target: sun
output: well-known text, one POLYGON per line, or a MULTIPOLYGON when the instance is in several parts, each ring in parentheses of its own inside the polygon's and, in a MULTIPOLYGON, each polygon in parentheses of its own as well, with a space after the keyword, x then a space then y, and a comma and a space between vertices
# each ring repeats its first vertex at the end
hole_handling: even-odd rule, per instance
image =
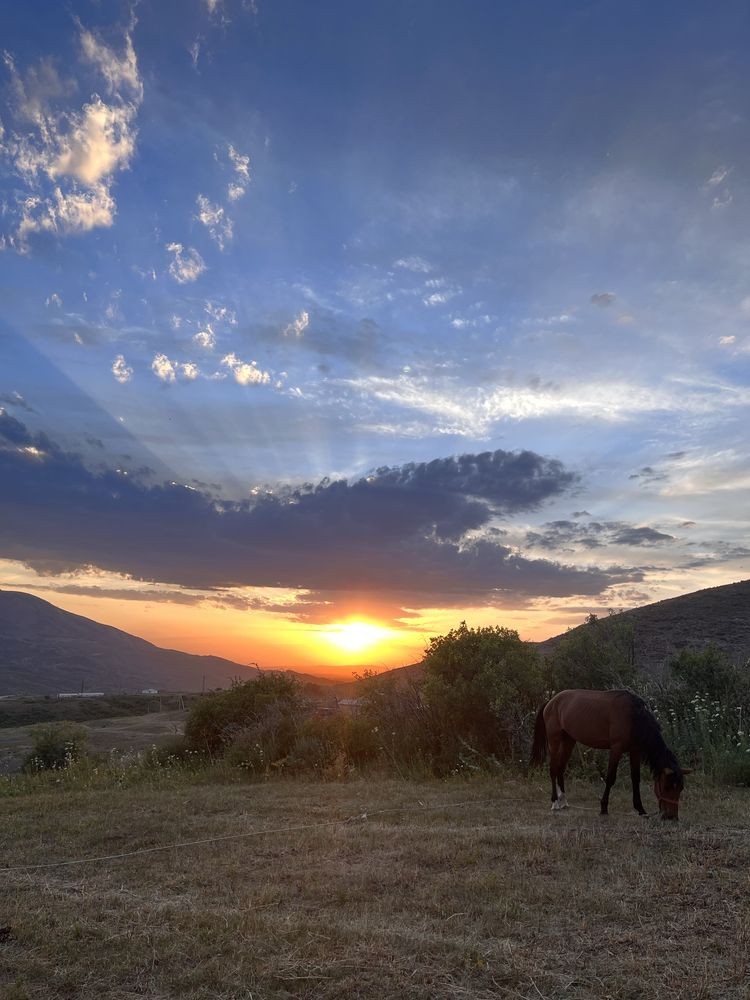
POLYGON ((349 652, 360 652, 391 637, 389 630, 377 625, 365 621, 355 620, 350 622, 331 624, 322 634, 326 640, 349 652))

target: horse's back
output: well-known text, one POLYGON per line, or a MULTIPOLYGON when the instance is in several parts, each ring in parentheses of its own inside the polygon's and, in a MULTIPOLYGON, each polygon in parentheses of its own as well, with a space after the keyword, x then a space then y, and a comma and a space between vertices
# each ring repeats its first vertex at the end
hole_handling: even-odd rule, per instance
POLYGON ((628 742, 630 734, 632 715, 632 695, 625 691, 606 691, 582 689, 570 689, 559 692, 547 704, 543 713, 548 731, 564 733, 572 739, 592 747, 606 749, 616 742, 628 742))

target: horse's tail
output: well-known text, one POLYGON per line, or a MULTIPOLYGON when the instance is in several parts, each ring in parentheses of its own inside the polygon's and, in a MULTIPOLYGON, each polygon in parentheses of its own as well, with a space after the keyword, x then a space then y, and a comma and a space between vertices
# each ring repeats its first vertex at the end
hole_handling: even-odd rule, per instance
POLYGON ((530 762, 530 766, 538 766, 542 765, 546 757, 548 750, 548 742, 544 716, 545 703, 539 710, 536 717, 530 762))

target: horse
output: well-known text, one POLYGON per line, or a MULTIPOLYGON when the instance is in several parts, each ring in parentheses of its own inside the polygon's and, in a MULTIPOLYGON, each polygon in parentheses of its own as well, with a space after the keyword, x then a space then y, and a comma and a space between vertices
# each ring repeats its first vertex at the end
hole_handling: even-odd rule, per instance
POLYGON ((536 718, 530 765, 541 765, 549 751, 549 770, 552 789, 552 810, 568 808, 565 793, 564 772, 576 742, 598 749, 609 749, 609 759, 605 788, 600 804, 601 815, 607 815, 610 792, 615 782, 619 763, 623 754, 629 754, 634 809, 642 816, 647 815, 640 795, 640 766, 642 760, 651 768, 661 819, 677 821, 679 798, 684 786, 684 776, 692 772, 692 768, 681 768, 673 752, 664 741, 658 721, 641 698, 628 690, 564 690, 552 697, 539 711, 536 718))

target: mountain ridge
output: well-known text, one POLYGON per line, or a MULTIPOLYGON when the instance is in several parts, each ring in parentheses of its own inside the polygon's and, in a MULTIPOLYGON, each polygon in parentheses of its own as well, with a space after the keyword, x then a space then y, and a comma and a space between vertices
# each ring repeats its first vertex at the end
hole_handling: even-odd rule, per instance
MULTIPOLYGON (((161 647, 125 631, 64 610, 34 595, 20 591, 0 590, 0 694, 55 694, 85 690, 109 693, 154 688, 162 690, 199 691, 204 688, 226 687, 235 677, 252 676, 257 668, 217 656, 192 653, 161 647)), ((332 680, 296 671, 277 671, 288 673, 304 682, 328 686, 332 680)))

